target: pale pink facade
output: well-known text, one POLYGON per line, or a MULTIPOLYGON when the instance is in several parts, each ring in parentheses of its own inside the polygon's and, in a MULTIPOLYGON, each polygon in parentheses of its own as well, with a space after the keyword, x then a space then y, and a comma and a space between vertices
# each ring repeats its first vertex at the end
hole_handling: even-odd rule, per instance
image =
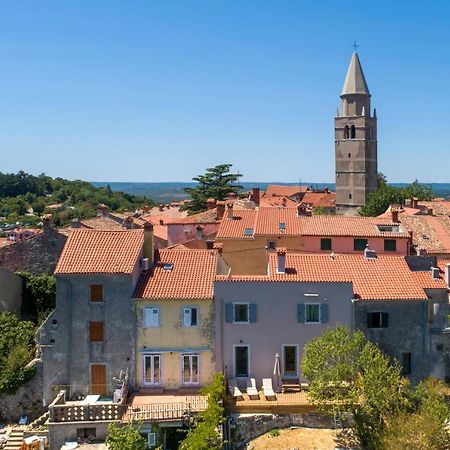
MULTIPOLYGON (((364 237, 359 238, 343 236, 302 236, 302 252, 310 253, 327 252, 331 252, 347 254, 352 253, 362 253, 364 250, 355 250, 354 243, 355 239, 364 239, 364 237), (331 249, 322 250, 322 239, 331 239, 331 249)), ((375 251, 378 254, 393 254, 405 256, 409 254, 409 239, 405 237, 400 238, 388 237, 367 237, 367 243, 370 249, 375 251), (391 250, 385 250, 385 241, 395 241, 395 250, 392 250, 394 244, 390 243, 386 244, 391 250)))
POLYGON ((213 223, 202 223, 204 224, 196 223, 181 223, 167 224, 168 242, 168 246, 178 244, 198 238, 201 239, 210 234, 217 232, 221 222, 215 222, 213 223))

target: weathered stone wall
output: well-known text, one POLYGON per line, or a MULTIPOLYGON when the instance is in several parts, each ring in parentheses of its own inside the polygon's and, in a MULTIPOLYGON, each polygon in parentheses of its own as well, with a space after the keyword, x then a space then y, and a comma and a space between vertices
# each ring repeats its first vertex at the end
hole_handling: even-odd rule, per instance
POLYGON ((51 228, 41 233, 26 239, 24 239, 13 244, 0 248, 0 267, 4 268, 13 272, 22 271, 26 271, 35 274, 47 273, 52 274, 54 270, 67 238, 68 237, 51 228))
POLYGON ((21 415, 27 415, 32 422, 34 420, 44 413, 46 409, 43 405, 43 390, 42 386, 43 378, 42 363, 38 360, 36 364, 37 371, 34 377, 21 387, 18 390, 14 395, 4 394, 0 394, 0 419, 5 421, 16 422, 21 415))
POLYGON ((280 428, 287 428, 293 426, 315 428, 334 428, 335 424, 332 416, 318 414, 316 413, 306 413, 302 414, 282 414, 278 415, 270 414, 233 414, 230 416, 231 424, 232 447, 236 449, 244 449, 247 443, 253 439, 273 429, 280 428))
POLYGON ((0 268, 0 311, 8 311, 18 313, 20 309, 22 298, 22 281, 20 277, 13 273, 7 270, 0 268))

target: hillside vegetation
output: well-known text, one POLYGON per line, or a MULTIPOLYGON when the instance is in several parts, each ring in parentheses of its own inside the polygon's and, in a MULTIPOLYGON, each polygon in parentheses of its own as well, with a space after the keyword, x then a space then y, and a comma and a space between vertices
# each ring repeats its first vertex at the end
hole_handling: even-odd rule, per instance
POLYGON ((59 226, 67 224, 75 217, 82 218, 94 217, 96 213, 96 206, 100 203, 107 205, 112 211, 131 210, 147 205, 153 206, 152 200, 142 196, 136 196, 121 192, 113 192, 109 186, 97 187, 88 182, 78 180, 72 181, 60 178, 53 178, 44 174, 34 176, 21 171, 16 174, 0 173, 0 221, 4 223, 18 223, 34 226, 40 222, 40 216, 45 213, 53 213, 55 225, 59 226))

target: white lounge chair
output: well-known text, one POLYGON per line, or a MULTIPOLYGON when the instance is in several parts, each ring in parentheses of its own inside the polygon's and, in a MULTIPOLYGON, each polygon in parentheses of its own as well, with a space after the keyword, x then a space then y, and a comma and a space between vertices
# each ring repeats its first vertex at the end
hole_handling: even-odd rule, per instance
POLYGON ((262 381, 262 387, 264 395, 265 396, 267 400, 272 399, 276 399, 276 395, 273 389, 272 384, 272 379, 270 378, 263 378, 262 381))
POLYGON ((242 393, 237 385, 236 379, 232 379, 234 378, 228 380, 228 389, 231 396, 236 400, 243 399, 243 397, 242 393))
POLYGON ((247 380, 247 384, 246 391, 249 396, 250 399, 259 399, 259 395, 258 391, 256 387, 256 382, 255 378, 248 378, 247 380))

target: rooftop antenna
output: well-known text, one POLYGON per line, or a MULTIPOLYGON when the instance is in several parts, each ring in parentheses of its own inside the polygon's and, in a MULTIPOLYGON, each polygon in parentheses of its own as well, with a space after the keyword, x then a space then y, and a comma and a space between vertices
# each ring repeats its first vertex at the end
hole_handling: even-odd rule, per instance
POLYGON ((351 46, 351 47, 355 48, 354 49, 355 54, 357 51, 357 47, 361 46, 358 44, 357 43, 356 39, 351 46))

